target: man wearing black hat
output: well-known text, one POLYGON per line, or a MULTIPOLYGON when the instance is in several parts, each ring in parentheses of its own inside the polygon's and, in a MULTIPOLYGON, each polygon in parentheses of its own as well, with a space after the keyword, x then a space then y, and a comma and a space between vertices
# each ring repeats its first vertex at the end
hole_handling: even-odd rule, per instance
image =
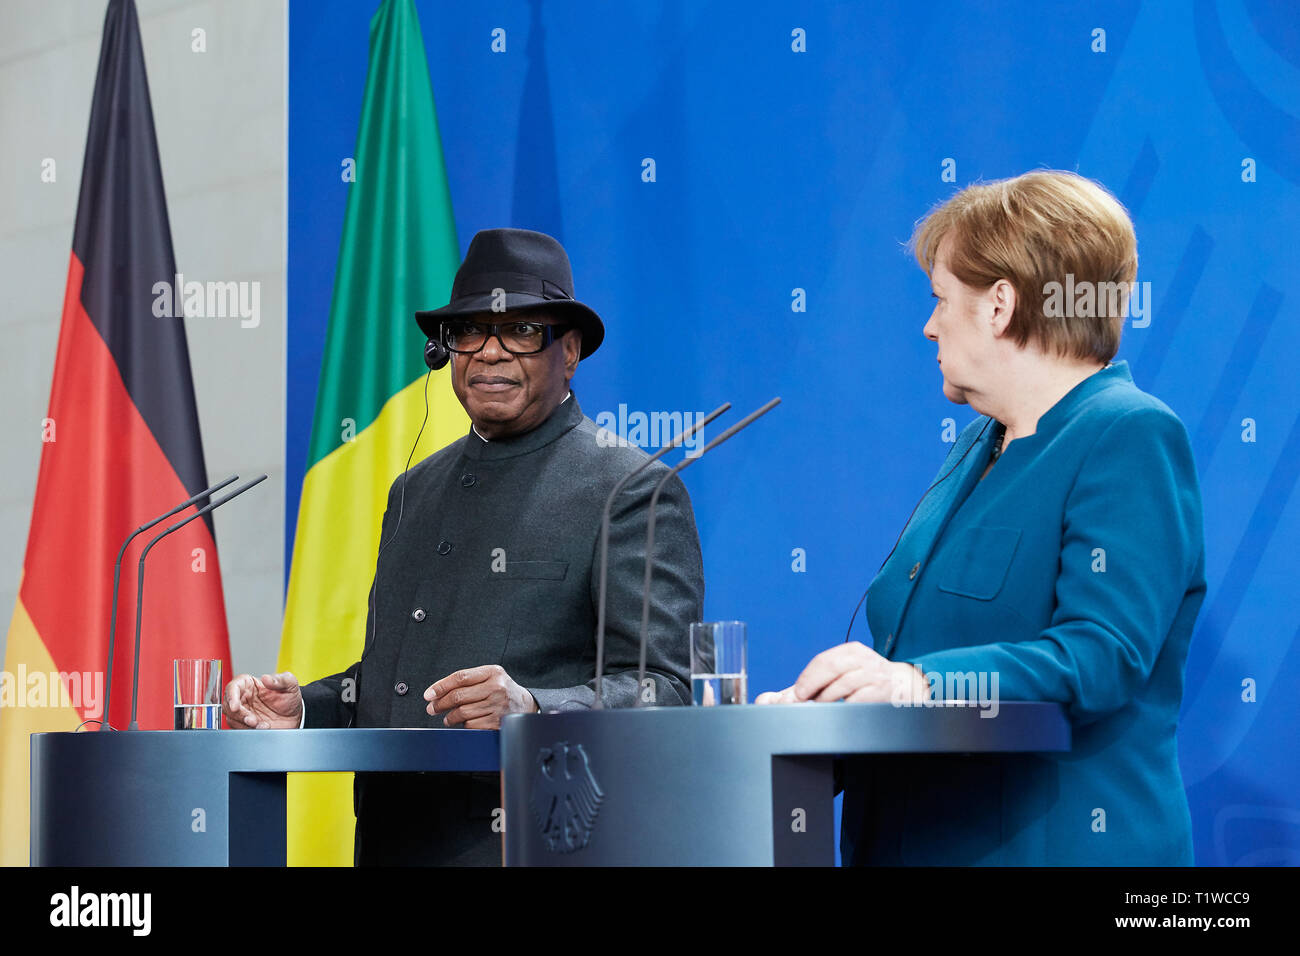
MULTIPOLYGON (((541 233, 499 228, 477 233, 456 276, 449 306, 417 314, 431 370, 450 362, 453 388, 473 423, 469 434, 413 467, 390 488, 362 659, 343 672, 299 688, 292 675, 239 676, 227 686, 225 710, 230 727, 449 727, 496 729, 503 714, 587 707, 593 705, 599 522, 605 498, 617 482, 646 460, 644 452, 601 436, 568 387, 580 360, 595 352, 605 334, 597 313, 573 298, 569 259, 557 241, 541 233)), ((603 705, 630 706, 639 698, 660 705, 689 704, 688 624, 702 617, 703 573, 697 532, 686 488, 674 477, 662 491, 656 514, 655 576, 644 687, 637 683, 647 500, 666 468, 656 462, 630 483, 616 498, 610 532, 603 705)), ((354 789, 356 863, 499 865, 501 856, 498 774, 357 774, 354 789)))

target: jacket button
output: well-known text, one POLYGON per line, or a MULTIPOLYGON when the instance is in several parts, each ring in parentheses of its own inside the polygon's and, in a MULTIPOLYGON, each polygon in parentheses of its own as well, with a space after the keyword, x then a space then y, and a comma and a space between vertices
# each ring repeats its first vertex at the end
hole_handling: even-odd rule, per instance
POLYGON ((464 473, 461 478, 461 483, 463 487, 468 488, 474 486, 476 483, 476 476, 470 473, 464 473))
POLYGON ((919 561, 913 565, 908 574, 909 580, 914 580, 918 572, 920 565, 919 561))
POLYGON ((412 619, 418 622, 422 621, 426 618, 426 613, 422 607, 418 607, 411 612, 412 619))
POLYGON ((438 542, 437 550, 440 555, 447 555, 452 549, 452 544, 445 540, 438 542))
POLYGON ((408 690, 408 685, 404 682, 400 681, 395 684, 394 689, 397 695, 402 696, 406 694, 408 690))

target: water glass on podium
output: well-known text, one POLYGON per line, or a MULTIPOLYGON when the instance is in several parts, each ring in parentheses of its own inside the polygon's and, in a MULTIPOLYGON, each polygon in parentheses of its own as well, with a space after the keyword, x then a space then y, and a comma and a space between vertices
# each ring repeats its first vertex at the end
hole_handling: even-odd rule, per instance
POLYGON ((690 624, 690 645, 693 704, 697 706, 714 706, 747 703, 746 624, 740 621, 722 621, 718 622, 699 622, 690 624))
POLYGON ((174 730, 201 729, 219 729, 221 720, 222 671, 221 660, 195 659, 174 659, 174 730))

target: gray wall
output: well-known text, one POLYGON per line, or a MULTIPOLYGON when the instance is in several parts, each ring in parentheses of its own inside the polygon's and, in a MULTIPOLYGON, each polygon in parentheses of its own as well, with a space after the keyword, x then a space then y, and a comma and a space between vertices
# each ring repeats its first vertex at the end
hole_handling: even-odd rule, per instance
MULTIPOLYGON (((284 0, 137 0, 177 264, 186 279, 260 282, 261 316, 257 328, 243 328, 237 318, 193 318, 185 320, 208 472, 215 479, 236 471, 247 477, 266 471, 270 479, 215 516, 234 668, 260 672, 274 669, 283 607, 286 122, 287 16, 284 0), (194 28, 206 30, 206 53, 191 51, 194 28)), ((47 410, 89 113, 106 0, 0 0, 0 282, 5 302, 0 318, 0 646, 4 643, 18 587, 41 451, 40 423, 47 410), (42 183, 40 165, 46 156, 57 160, 57 182, 42 183)))

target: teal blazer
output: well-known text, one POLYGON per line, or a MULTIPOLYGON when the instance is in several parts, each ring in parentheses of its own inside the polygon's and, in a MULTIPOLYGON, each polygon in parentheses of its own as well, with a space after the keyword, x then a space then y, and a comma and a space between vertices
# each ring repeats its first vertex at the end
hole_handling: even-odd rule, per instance
POLYGON ((1073 749, 1061 754, 874 758, 845 765, 841 850, 845 864, 1192 865, 1190 817, 1177 757, 1176 732, 1189 639, 1206 589, 1201 497, 1190 444, 1183 424, 1165 404, 1134 386, 1127 362, 1119 362, 1085 379, 1039 419, 1036 434, 1013 441, 983 480, 999 424, 983 415, 964 429, 869 591, 867 616, 876 651, 893 660, 910 662, 930 676, 937 696, 976 696, 970 686, 1002 701, 1050 701, 1062 704, 1073 726, 1073 749))

